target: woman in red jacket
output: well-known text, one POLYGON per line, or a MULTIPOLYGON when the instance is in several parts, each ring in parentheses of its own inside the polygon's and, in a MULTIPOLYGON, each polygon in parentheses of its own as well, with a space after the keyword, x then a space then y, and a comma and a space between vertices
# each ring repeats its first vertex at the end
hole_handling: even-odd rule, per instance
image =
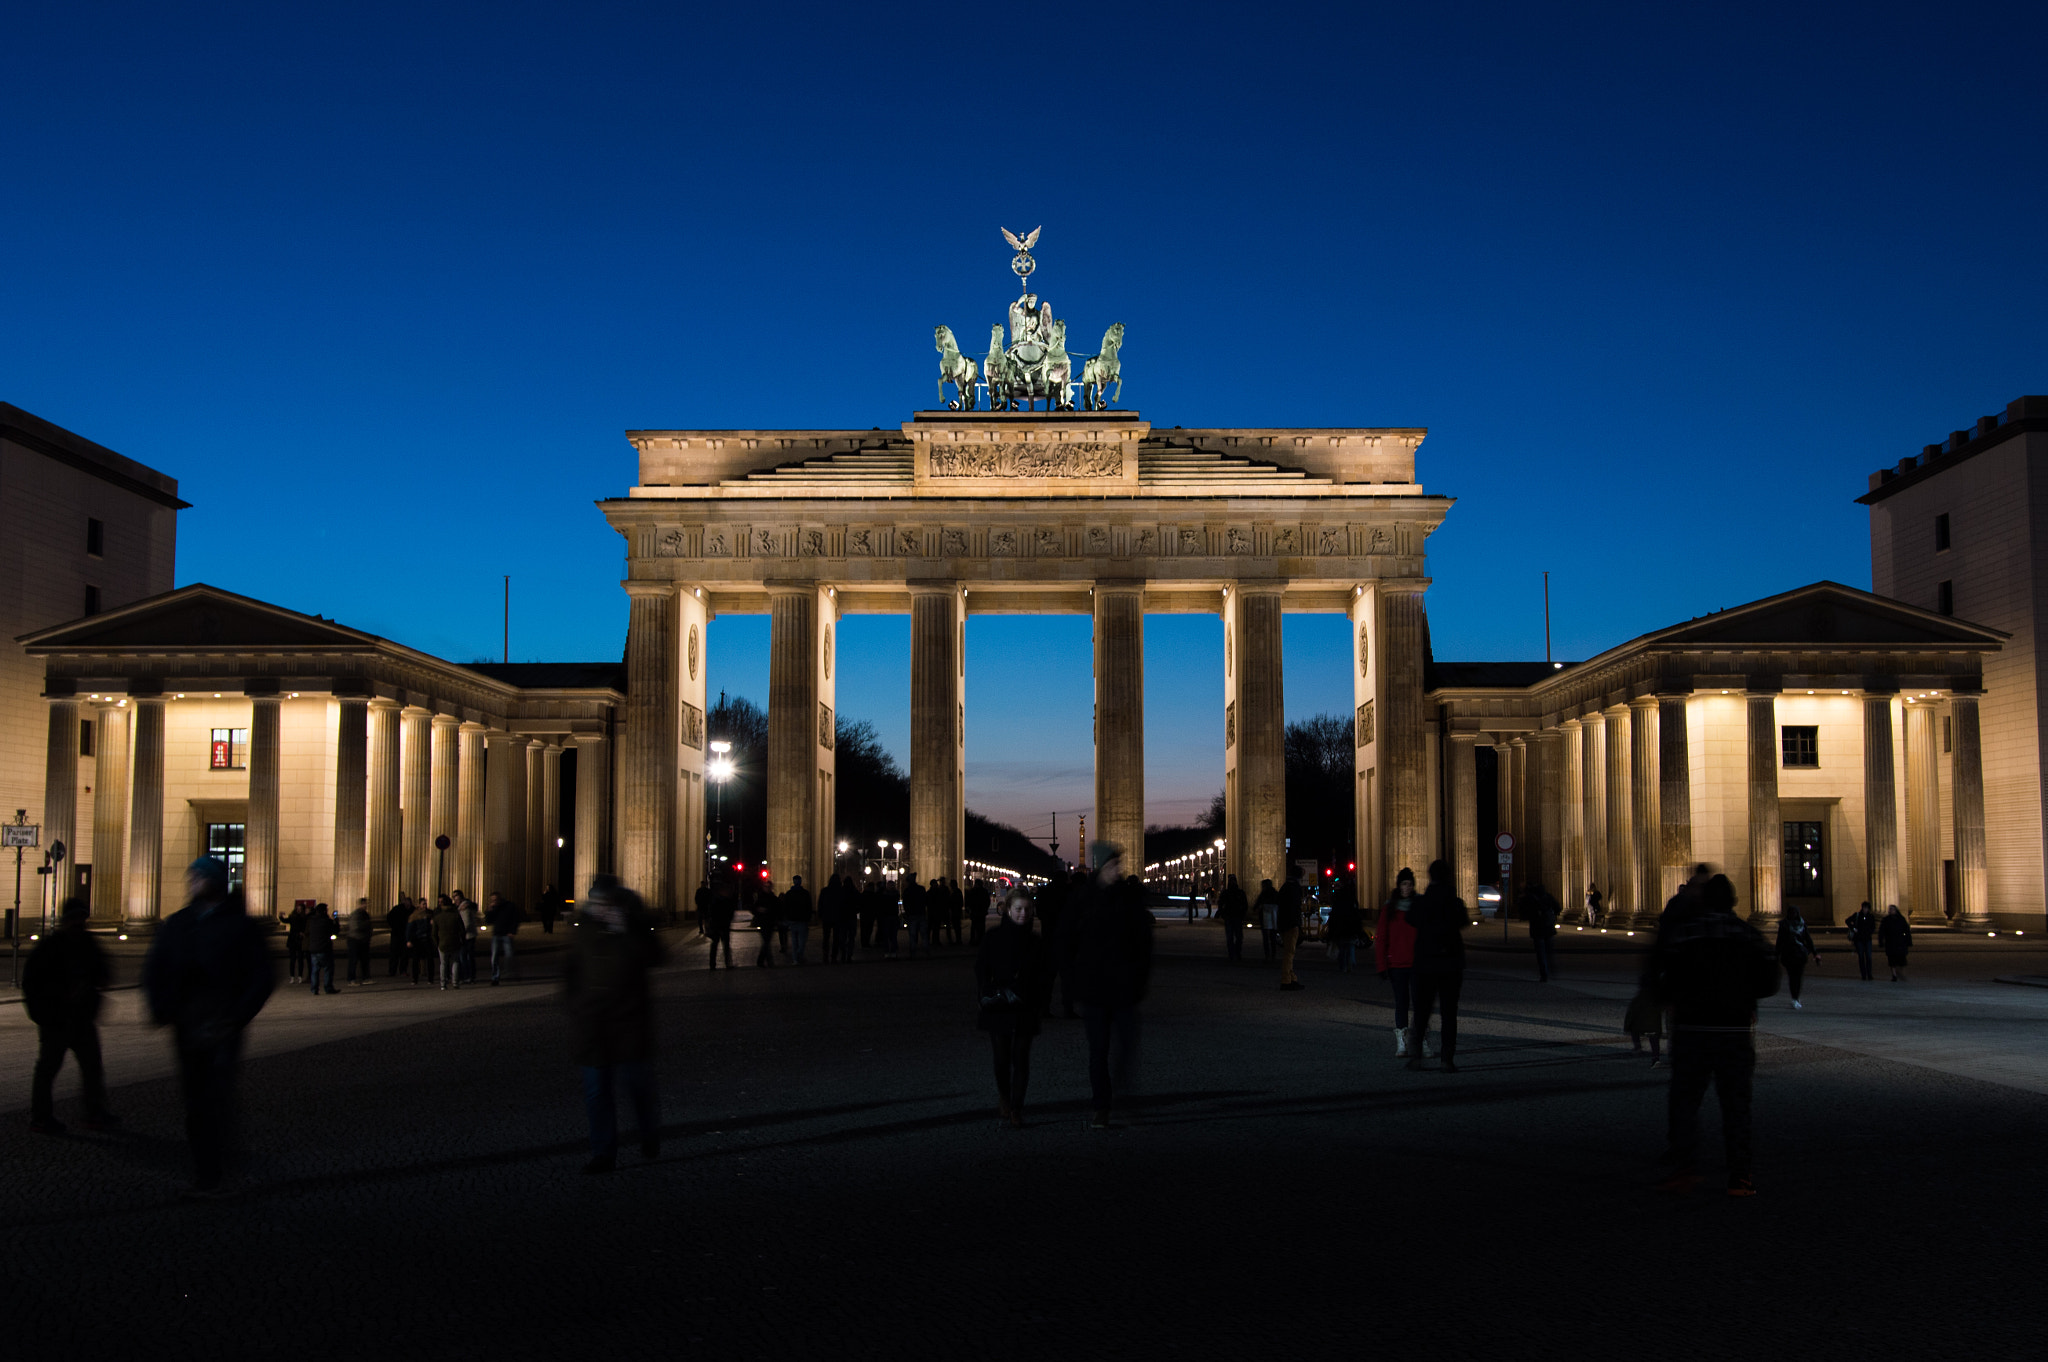
POLYGON ((1409 1052, 1408 1031, 1411 977, 1416 933, 1406 917, 1410 908, 1417 900, 1413 871, 1404 867, 1397 876, 1393 891, 1380 909, 1374 941, 1376 964, 1379 975, 1389 980, 1393 988, 1395 1015, 1395 1057, 1406 1057, 1409 1052))

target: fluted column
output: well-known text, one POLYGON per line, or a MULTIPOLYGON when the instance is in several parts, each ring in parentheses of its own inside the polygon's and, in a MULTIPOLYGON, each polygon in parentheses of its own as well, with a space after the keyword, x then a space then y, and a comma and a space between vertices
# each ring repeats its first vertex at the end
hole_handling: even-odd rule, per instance
MULTIPOLYGON (((1905 713, 1907 757, 1906 799, 1907 803, 1909 897, 1901 908, 1916 922, 1939 923, 1945 921, 1941 899, 1938 716, 1936 704, 1908 702, 1905 713)), ((1881 914, 1890 905, 1873 903, 1873 908, 1881 914)))
POLYGON ((677 770, 677 641, 675 587, 665 582, 630 581, 624 584, 631 601, 627 645, 628 697, 624 725, 619 816, 620 877, 659 915, 673 907, 673 848, 677 770))
POLYGON ((1892 716, 1893 695, 1866 691, 1863 701, 1865 835, 1867 896, 1880 916, 1899 898, 1899 858, 1895 761, 1892 716))
POLYGON ((427 902, 431 905, 450 890, 453 877, 460 877, 461 742, 459 721, 454 715, 433 715, 430 726, 430 773, 427 902), (444 854, 433 845, 436 839, 445 835, 453 845, 444 854))
POLYGON ((248 802, 246 818, 244 884, 247 913, 258 918, 277 916, 281 801, 281 699, 274 695, 251 695, 248 765, 248 802))
POLYGON ((489 866, 488 855, 487 729, 480 723, 465 721, 458 728, 458 812, 455 853, 444 892, 459 888, 473 899, 482 900, 489 866))
MULTIPOLYGON (((392 700, 377 696, 368 703, 368 850, 364 893, 378 916, 395 902, 401 871, 400 754, 399 705, 392 700)), ((352 902, 332 906, 346 914, 356 905, 352 902)))
POLYGON ((963 609, 958 587, 951 583, 913 583, 911 631, 911 742, 909 863, 922 879, 959 873, 964 833, 964 794, 962 772, 964 704, 963 609))
POLYGON ((487 737, 486 854, 487 866, 477 897, 485 902, 493 892, 518 901, 526 864, 526 740, 509 733, 492 731, 487 737))
POLYGON ((1692 873, 1693 857, 1687 696, 1681 694, 1658 696, 1659 796, 1658 818, 1660 823, 1661 873, 1659 912, 1692 873))
POLYGON ((1560 888, 1556 895, 1563 915, 1571 917, 1584 902, 1587 881, 1584 821, 1584 723, 1576 718, 1561 722, 1563 737, 1560 754, 1563 769, 1560 783, 1563 802, 1561 814, 1563 851, 1560 870, 1560 888))
POLYGON ((574 880, 571 887, 562 891, 571 897, 580 898, 587 894, 592 880, 605 866, 603 831, 605 823, 605 800, 610 784, 610 748, 601 734, 578 734, 575 740, 577 749, 576 828, 574 880))
MULTIPOLYGON (((53 698, 48 701, 46 765, 42 821, 42 844, 46 849, 61 841, 66 851, 64 862, 58 867, 60 887, 72 884, 72 864, 81 858, 76 829, 79 753, 79 705, 74 698, 53 698)), ((68 889, 60 889, 56 895, 58 907, 69 896, 68 889)))
POLYGON ((512 896, 515 902, 531 911, 537 906, 546 857, 543 851, 543 843, 551 844, 555 833, 546 820, 546 743, 534 738, 525 744, 526 777, 525 782, 525 836, 522 843, 523 859, 519 884, 512 896))
POLYGON ((1508 912, 1513 906, 1518 888, 1524 880, 1534 848, 1524 844, 1529 840, 1526 807, 1526 740, 1518 737, 1496 748, 1499 759, 1499 781, 1504 792, 1501 799, 1501 826, 1517 840, 1508 875, 1501 877, 1502 913, 1508 912))
MULTIPOLYGON (((678 674, 679 695, 678 772, 673 880, 679 907, 692 905, 697 887, 706 882, 706 813, 708 625, 712 618, 702 587, 680 588, 676 596, 681 662, 678 674)), ((836 592, 829 586, 822 591, 821 616, 826 625, 820 660, 824 679, 820 703, 828 709, 832 704, 832 642, 836 592)), ((582 866, 586 830, 582 815, 585 749, 579 745, 578 768, 577 866, 582 866)), ((588 827, 595 847, 604 844, 602 811, 588 827)), ((824 768, 830 769, 831 749, 824 749, 824 768)), ((819 820, 830 837, 829 804, 826 818, 819 820)), ((597 752, 594 759, 603 760, 606 753, 597 752)))
POLYGON ((128 708, 111 706, 97 711, 95 742, 92 915, 96 922, 119 922, 125 915, 126 884, 125 875, 129 810, 130 721, 128 708))
POLYGON ((1095 698, 1094 795, 1097 837, 1125 848, 1128 862, 1142 868, 1145 815, 1144 752, 1143 583, 1097 582, 1093 599, 1093 653, 1095 698))
POLYGON ((1630 823, 1632 920, 1640 923, 1654 921, 1663 904, 1658 894, 1662 879, 1661 794, 1660 762, 1661 756, 1659 703, 1653 695, 1631 700, 1629 719, 1630 753, 1630 823))
POLYGON ((1776 693, 1752 693, 1747 697, 1748 813, 1749 848, 1751 863, 1749 917, 1774 922, 1781 910, 1783 835, 1779 809, 1779 739, 1775 708, 1776 693))
POLYGON ((1955 695, 1951 702, 1953 735, 1952 768, 1952 808, 1958 901, 1955 921, 1960 927, 1987 928, 1992 921, 1988 903, 1988 878, 1986 854, 1979 699, 1975 696, 1955 695))
POLYGON ((1281 641, 1282 599, 1277 585, 1237 583, 1232 592, 1233 610, 1226 615, 1235 654, 1236 793, 1240 807, 1228 820, 1244 845, 1231 847, 1231 858, 1243 883, 1255 894, 1262 878, 1284 883, 1286 864, 1286 822, 1284 686, 1281 641))
MULTIPOLYGON (((395 882, 397 890, 412 896, 425 896, 432 878, 434 825, 431 798, 434 714, 424 708, 408 707, 401 713, 400 758, 401 849, 400 868, 395 882)), ((376 904, 380 912, 392 904, 376 904)))
POLYGON ((135 735, 131 776, 128 861, 126 878, 125 917, 132 923, 151 922, 162 916, 163 891, 162 878, 164 853, 163 822, 165 731, 164 701, 159 697, 134 696, 130 704, 135 713, 135 735))
POLYGON ((1585 870, 1579 890, 1578 903, 1583 909, 1589 884, 1597 884, 1605 901, 1613 895, 1612 869, 1607 856, 1609 830, 1607 824, 1606 721, 1598 711, 1586 716, 1581 729, 1583 770, 1582 785, 1585 870))
MULTIPOLYGON (((1380 644, 1375 662, 1381 690, 1376 739, 1379 746, 1378 783, 1384 853, 1380 863, 1386 879, 1406 865, 1422 877, 1431 855, 1429 828, 1429 772, 1424 710, 1423 672, 1428 653, 1428 634, 1424 599, 1420 587, 1405 590, 1402 583, 1383 583, 1380 588, 1380 644)), ((1376 886, 1383 894, 1390 885, 1376 886)))
POLYGON ((1633 873, 1635 860, 1632 815, 1632 747, 1629 709, 1622 704, 1603 711, 1605 768, 1603 772, 1607 883, 1602 884, 1606 905, 1618 924, 1630 919, 1634 910, 1633 873))
MULTIPOLYGON (((771 590, 771 640, 768 725, 767 834, 768 865, 776 891, 786 890, 797 875, 815 892, 820 882, 811 864, 816 838, 818 791, 815 775, 819 727, 816 660, 819 625, 815 586, 805 584, 771 590)), ((923 877, 945 872, 917 857, 917 868, 923 877)), ((916 795, 913 787, 912 822, 916 824, 916 795)), ((915 655, 917 624, 913 618, 913 651, 915 655)), ((917 722, 913 699, 913 730, 917 722)), ((917 745, 913 737, 913 763, 917 745)))
MULTIPOLYGON (((562 885, 560 864, 561 794, 561 768, 563 749, 559 742, 549 742, 542 751, 541 833, 538 839, 541 862, 538 884, 541 889, 551 888, 560 891, 562 885)), ((539 902, 536 896, 527 906, 535 906, 539 902)))
POLYGON ((1448 735, 1451 828, 1449 842, 1458 896, 1469 906, 1476 904, 1478 883, 1477 795, 1476 780, 1476 732, 1453 729, 1448 735))
POLYGON ((343 912, 352 909, 357 899, 365 895, 368 847, 368 699, 338 696, 335 780, 333 879, 330 906, 343 912))

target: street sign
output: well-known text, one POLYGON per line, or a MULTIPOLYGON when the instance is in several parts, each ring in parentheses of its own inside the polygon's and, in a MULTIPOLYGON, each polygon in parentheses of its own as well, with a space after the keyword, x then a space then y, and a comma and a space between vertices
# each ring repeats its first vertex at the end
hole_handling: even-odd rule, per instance
POLYGON ((1516 844, 1515 839, 1511 833, 1503 831, 1497 835, 1495 840, 1497 852, 1505 853, 1511 853, 1516 844))
POLYGON ((1512 852, 1504 851, 1498 855, 1498 863, 1503 871, 1507 870, 1511 867, 1513 860, 1513 856, 1512 852))
POLYGON ((40 825, 27 824, 0 824, 0 847, 25 848, 35 848, 39 846, 40 825))

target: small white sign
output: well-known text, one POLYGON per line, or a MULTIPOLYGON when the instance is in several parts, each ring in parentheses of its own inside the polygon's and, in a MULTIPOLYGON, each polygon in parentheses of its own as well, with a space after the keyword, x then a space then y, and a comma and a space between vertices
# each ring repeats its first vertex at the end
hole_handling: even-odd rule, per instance
POLYGON ((0 835, 0 847, 35 848, 39 846, 40 826, 31 824, 0 824, 0 830, 4 830, 4 835, 0 835))
POLYGON ((1498 857, 1498 863, 1503 870, 1509 869, 1513 861, 1513 856, 1511 852, 1501 852, 1498 857))
POLYGON ((1497 852, 1508 853, 1514 849, 1516 842, 1512 834, 1504 831, 1498 834, 1495 840, 1497 852))

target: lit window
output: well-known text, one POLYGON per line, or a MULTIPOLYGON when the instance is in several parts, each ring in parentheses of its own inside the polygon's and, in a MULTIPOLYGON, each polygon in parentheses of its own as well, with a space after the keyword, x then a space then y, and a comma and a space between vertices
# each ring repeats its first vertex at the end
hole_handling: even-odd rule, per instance
POLYGON ((221 861, 228 867, 230 890, 243 887, 246 853, 246 824, 210 823, 206 825, 206 854, 221 861))
POLYGON ((248 729, 211 729, 210 758, 210 770, 234 770, 245 769, 247 765, 248 729))
POLYGON ((1783 762, 1784 767, 1818 767, 1817 736, 1817 726, 1797 726, 1787 725, 1781 727, 1783 762))
POLYGON ((1947 512, 1935 516, 1935 550, 1944 551, 1951 547, 1950 534, 1950 520, 1947 512))

